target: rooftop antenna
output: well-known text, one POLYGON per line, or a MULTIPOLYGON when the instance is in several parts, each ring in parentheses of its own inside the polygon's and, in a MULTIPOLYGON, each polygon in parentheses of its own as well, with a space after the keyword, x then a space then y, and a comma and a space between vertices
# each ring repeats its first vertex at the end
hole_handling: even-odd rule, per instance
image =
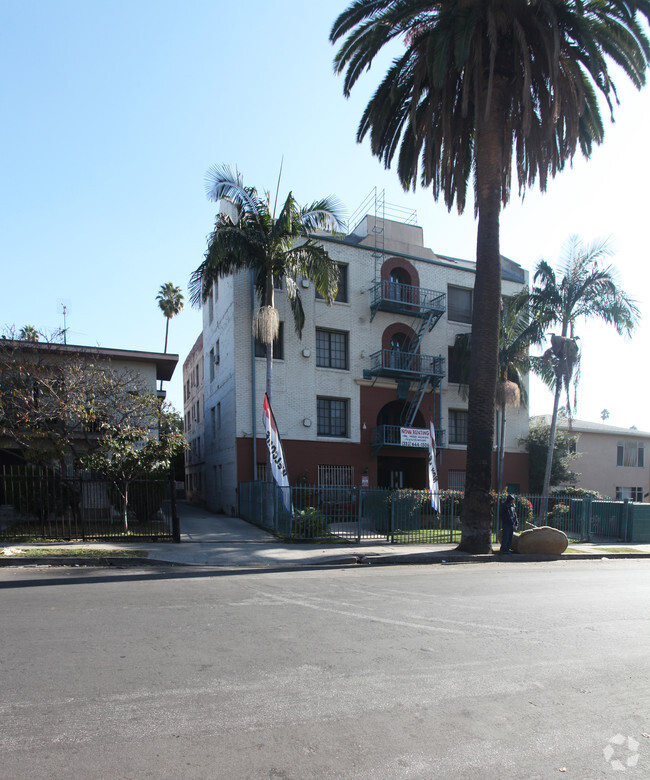
POLYGON ((67 344, 67 330, 66 317, 67 307, 65 304, 61 304, 62 305, 63 321, 63 328, 62 332, 63 336, 64 344, 67 344))

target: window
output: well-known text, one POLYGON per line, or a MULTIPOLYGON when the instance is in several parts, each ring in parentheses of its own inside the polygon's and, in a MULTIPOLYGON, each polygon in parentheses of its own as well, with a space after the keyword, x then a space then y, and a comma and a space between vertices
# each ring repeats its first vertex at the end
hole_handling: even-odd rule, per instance
MULTIPOLYGON (((273 360, 283 360, 283 336, 284 322, 279 322, 279 331, 278 338, 273 343, 273 360)), ((256 339, 255 340, 255 357, 266 357, 266 346, 256 339)))
POLYGON ((220 343, 218 339, 215 344, 214 353, 214 359, 215 365, 219 365, 220 363, 220 343))
POLYGON ((220 429, 221 427, 222 422, 221 409, 221 404, 219 401, 217 404, 217 428, 220 429))
POLYGON ((218 285, 218 278, 214 280, 212 288, 212 296, 214 300, 214 303, 218 301, 219 290, 218 285))
MULTIPOLYGON (((348 282, 347 273, 348 269, 347 265, 341 264, 337 264, 339 273, 337 294, 335 298, 335 302, 348 302, 348 282)), ((324 298, 319 293, 317 289, 314 296, 318 299, 324 298)))
POLYGON ((465 478, 466 474, 465 470, 454 470, 450 469, 448 472, 448 489, 453 490, 464 491, 465 487, 465 478))
POLYGON ((199 365, 197 362, 197 364, 195 367, 195 379, 196 385, 198 388, 199 382, 199 365))
POLYGON ((448 286, 448 319, 452 321, 467 323, 471 323, 472 319, 472 312, 473 290, 468 288, 448 286))
POLYGON ((643 487, 620 487, 616 486, 616 500, 623 500, 627 499, 636 502, 643 502, 643 487))
POLYGON ((353 466, 318 465, 318 486, 334 486, 353 487, 353 466))
POLYGON ((316 328, 316 365, 320 367, 343 369, 349 369, 348 354, 348 334, 345 332, 325 330, 316 328))
POLYGON ((468 413, 464 410, 449 410, 449 443, 465 445, 467 444, 467 423, 468 413))
POLYGON ((210 295, 208 299, 208 309, 209 321, 210 325, 213 321, 214 315, 214 304, 212 295, 210 295))
POLYGON ((619 441, 617 445, 617 466, 645 468, 645 445, 643 442, 631 441, 619 441))
POLYGON ((317 433, 319 436, 342 437, 348 437, 348 401, 343 399, 321 398, 317 398, 317 433))
POLYGON ((211 425, 212 435, 214 436, 216 433, 216 407, 211 407, 211 425))
POLYGON ((449 383, 460 384, 465 373, 467 382, 468 377, 468 373, 465 369, 463 362, 459 357, 459 350, 454 346, 448 346, 448 371, 447 378, 449 383))
POLYGON ((197 423, 200 423, 200 401, 197 400, 196 405, 196 419, 197 423))
POLYGON ((215 359, 214 348, 212 348, 209 354, 210 376, 211 383, 215 377, 215 359))

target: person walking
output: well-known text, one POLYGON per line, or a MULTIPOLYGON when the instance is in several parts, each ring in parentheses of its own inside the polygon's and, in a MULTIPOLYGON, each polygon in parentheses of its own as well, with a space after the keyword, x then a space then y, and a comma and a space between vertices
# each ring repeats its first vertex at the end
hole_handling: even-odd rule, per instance
POLYGON ((518 520, 513 495, 508 494, 504 503, 501 508, 501 515, 500 515, 502 531, 502 538, 500 552, 502 554, 512 554, 510 548, 512 541, 514 532, 518 526, 518 520))

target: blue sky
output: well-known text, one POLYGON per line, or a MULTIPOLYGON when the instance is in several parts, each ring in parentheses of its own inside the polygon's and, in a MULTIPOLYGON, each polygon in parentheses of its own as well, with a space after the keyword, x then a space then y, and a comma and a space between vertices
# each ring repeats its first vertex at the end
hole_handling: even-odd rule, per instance
MULTIPOLYGON (((259 189, 275 189, 281 160, 284 155, 281 197, 291 189, 301 203, 333 193, 351 214, 376 186, 388 201, 416 211, 428 245, 439 253, 473 259, 476 229, 471 208, 461 217, 434 202, 430 192, 403 193, 393 172, 388 171, 354 140, 358 120, 389 59, 383 58, 362 79, 350 101, 342 97, 342 80, 333 75, 329 28, 346 3, 324 0, 315 4, 286 0, 233 3, 150 1, 95 3, 67 0, 23 0, 0 9, 0 56, 3 120, 0 129, 0 257, 4 292, 0 327, 30 324, 47 331, 62 326, 62 304, 68 308, 69 343, 163 351, 165 321, 154 300, 160 284, 170 281, 186 290, 189 276, 201 261, 216 209, 205 197, 204 174, 213 163, 232 163, 259 189)), ((621 282, 646 313, 650 302, 646 205, 650 166, 645 147, 650 111, 650 90, 637 91, 618 78, 620 101, 614 126, 607 121, 606 138, 588 163, 579 158, 549 186, 545 196, 532 189, 505 209, 501 222, 501 252, 531 270, 542 256, 554 266, 565 237, 574 232, 588 240, 611 235, 621 282)), ((609 408, 611 424, 650 430, 650 412, 644 398, 650 325, 645 319, 631 342, 594 323, 579 328, 584 353, 578 417, 599 421, 602 408, 609 408)), ((185 358, 201 328, 201 313, 188 305, 171 323, 169 349, 185 358)), ((531 414, 550 412, 551 397, 534 384, 531 394, 531 414)), ((170 401, 182 408, 181 364, 168 388, 170 401)))

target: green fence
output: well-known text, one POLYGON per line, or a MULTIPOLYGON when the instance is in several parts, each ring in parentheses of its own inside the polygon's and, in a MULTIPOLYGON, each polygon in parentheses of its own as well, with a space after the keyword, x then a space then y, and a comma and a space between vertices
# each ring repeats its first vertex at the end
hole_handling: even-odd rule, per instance
MULTIPOLYGON (((280 489, 274 483, 249 482, 240 484, 240 516, 248 521, 266 528, 286 539, 352 542, 382 540, 394 543, 454 543, 460 541, 460 516, 464 494, 456 491, 441 491, 439 511, 432 509, 430 491, 377 489, 339 486, 304 486, 280 489)), ((515 496, 520 530, 537 525, 550 525, 565 532, 570 541, 597 541, 601 539, 630 540, 632 504, 620 501, 598 501, 588 498, 552 494, 545 503, 541 496, 515 496)), ((500 509, 504 496, 492 494, 493 515, 492 526, 493 542, 498 538, 500 509)))

